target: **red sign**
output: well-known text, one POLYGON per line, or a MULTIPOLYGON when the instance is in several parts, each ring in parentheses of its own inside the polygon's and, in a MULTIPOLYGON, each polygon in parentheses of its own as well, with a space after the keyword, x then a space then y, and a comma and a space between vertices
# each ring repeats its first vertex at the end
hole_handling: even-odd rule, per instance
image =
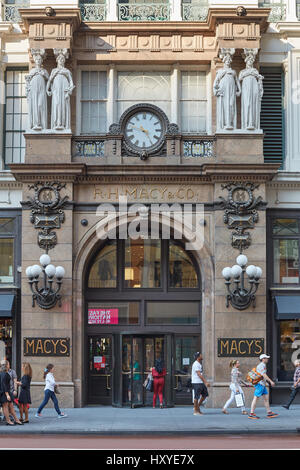
POLYGON ((106 359, 105 356, 94 356, 94 367, 96 370, 100 370, 105 368, 106 359))
POLYGON ((97 309, 88 309, 88 324, 118 324, 118 309, 112 309, 101 308, 97 309))

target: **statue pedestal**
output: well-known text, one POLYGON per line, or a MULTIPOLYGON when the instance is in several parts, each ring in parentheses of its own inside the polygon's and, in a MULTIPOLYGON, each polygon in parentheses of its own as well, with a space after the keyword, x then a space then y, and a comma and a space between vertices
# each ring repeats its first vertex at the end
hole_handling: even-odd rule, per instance
POLYGON ((71 131, 58 132, 54 132, 50 130, 46 130, 42 132, 37 132, 31 131, 24 134, 26 142, 25 163, 36 163, 40 164, 49 163, 71 163, 71 143, 72 135, 71 131))

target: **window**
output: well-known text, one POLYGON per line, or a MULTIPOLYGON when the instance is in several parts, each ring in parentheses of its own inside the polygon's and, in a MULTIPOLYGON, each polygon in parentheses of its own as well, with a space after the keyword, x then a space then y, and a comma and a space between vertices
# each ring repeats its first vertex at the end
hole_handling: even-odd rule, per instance
POLYGON ((188 255, 183 249, 180 245, 176 245, 172 240, 169 245, 169 286, 172 288, 194 288, 198 287, 198 279, 196 271, 192 261, 188 255))
POLYGON ((0 356, 2 359, 5 358, 10 362, 10 365, 12 362, 12 334, 13 330, 12 321, 11 319, 6 319, 2 318, 1 320, 0 318, 0 356))
POLYGON ((178 324, 199 324, 199 310, 200 306, 199 302, 193 302, 187 301, 183 302, 178 301, 174 302, 147 302, 147 324, 171 324, 175 325, 178 324))
POLYGON ((135 104, 146 102, 158 106, 170 117, 171 99, 170 72, 118 72, 118 120, 126 109, 135 104))
POLYGON ((7 284, 14 282, 14 239, 13 237, 15 221, 13 218, 0 218, 0 283, 7 284))
POLYGON ((94 134, 105 133, 107 129, 107 114, 106 110, 107 98, 107 81, 106 72, 102 71, 82 71, 81 90, 81 110, 82 115, 81 124, 81 134, 94 134))
POLYGON ((191 133, 206 132, 206 114, 207 110, 206 83, 206 72, 190 72, 181 72, 181 129, 183 133, 191 133))
POLYGON ((113 302, 103 302, 89 303, 88 312, 88 324, 115 325, 122 325, 139 324, 139 302, 113 302))
POLYGON ((207 73, 203 71, 182 71, 176 75, 178 71, 117 71, 113 70, 108 71, 102 71, 82 70, 79 91, 77 133, 83 135, 99 135, 107 132, 111 124, 119 121, 121 116, 129 107, 142 103, 151 103, 164 111, 170 121, 178 124, 182 133, 197 134, 207 133, 208 98, 207 93, 207 73))
POLYGON ((299 220, 291 218, 274 218, 272 221, 273 245, 273 282, 277 284, 299 284, 299 240, 300 236, 299 231, 299 220))
POLYGON ((5 113, 4 145, 5 163, 7 166, 11 163, 20 163, 24 162, 25 150, 25 140, 23 134, 27 128, 27 99, 25 95, 25 76, 27 72, 24 70, 15 70, 7 69, 6 74, 6 90, 5 113))
POLYGON ((117 263, 116 265, 117 254, 116 243, 108 243, 100 252, 97 256, 92 267, 90 271, 88 282, 88 288, 115 288, 117 285, 117 263))
POLYGON ((125 267, 124 271, 125 281, 125 287, 132 288, 147 288, 160 287, 161 259, 161 245, 160 240, 126 240, 125 245, 125 267))
POLYGON ((283 73, 281 68, 271 67, 261 68, 260 72, 264 77, 263 84, 264 92, 261 105, 261 127, 265 134, 263 144, 264 160, 268 163, 282 163, 284 154, 284 130, 283 107, 283 94, 284 90, 283 81, 283 73))
POLYGON ((279 321, 279 333, 280 337, 279 346, 278 376, 278 380, 287 381, 292 381, 295 369, 294 364, 295 360, 300 358, 300 352, 299 348, 300 344, 300 320, 279 321))

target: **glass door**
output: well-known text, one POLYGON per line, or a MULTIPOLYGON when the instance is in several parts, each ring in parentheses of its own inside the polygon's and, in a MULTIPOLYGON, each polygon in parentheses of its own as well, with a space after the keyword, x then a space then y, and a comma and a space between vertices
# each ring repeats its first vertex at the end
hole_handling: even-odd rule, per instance
POLYGON ((145 406, 152 406, 153 400, 153 392, 147 391, 143 385, 152 367, 154 367, 156 359, 160 359, 164 360, 165 349, 164 348, 164 336, 129 336, 123 336, 122 345, 122 388, 123 392, 122 401, 123 405, 127 405, 132 407, 145 406))
POLYGON ((110 336, 99 335, 97 336, 88 336, 88 358, 89 362, 88 373, 88 403, 92 404, 107 405, 111 405, 112 401, 112 337, 110 336))
POLYGON ((174 390, 175 396, 174 400, 176 405, 190 405, 192 402, 191 371, 194 360, 194 353, 200 350, 200 336, 175 336, 175 351, 174 384, 174 390))

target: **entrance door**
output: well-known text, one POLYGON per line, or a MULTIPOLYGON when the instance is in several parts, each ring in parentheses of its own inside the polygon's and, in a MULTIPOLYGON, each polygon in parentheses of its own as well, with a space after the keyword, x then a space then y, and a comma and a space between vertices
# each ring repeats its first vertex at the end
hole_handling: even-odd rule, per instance
POLYGON ((191 375, 191 371, 195 352, 200 351, 200 340, 199 336, 177 336, 174 338, 175 346, 175 356, 174 379, 173 381, 174 385, 174 391, 175 395, 174 400, 176 405, 190 405, 192 402, 191 375))
POLYGON ((96 336, 88 336, 88 358, 89 362, 88 375, 88 403, 103 405, 111 405, 112 401, 112 337, 108 335, 100 335, 96 336))
POLYGON ((123 395, 122 399, 123 405, 128 405, 132 407, 145 406, 152 406, 153 397, 153 393, 146 390, 143 384, 157 359, 163 359, 166 369, 165 352, 165 340, 164 336, 123 336, 122 345, 122 383, 123 395))

